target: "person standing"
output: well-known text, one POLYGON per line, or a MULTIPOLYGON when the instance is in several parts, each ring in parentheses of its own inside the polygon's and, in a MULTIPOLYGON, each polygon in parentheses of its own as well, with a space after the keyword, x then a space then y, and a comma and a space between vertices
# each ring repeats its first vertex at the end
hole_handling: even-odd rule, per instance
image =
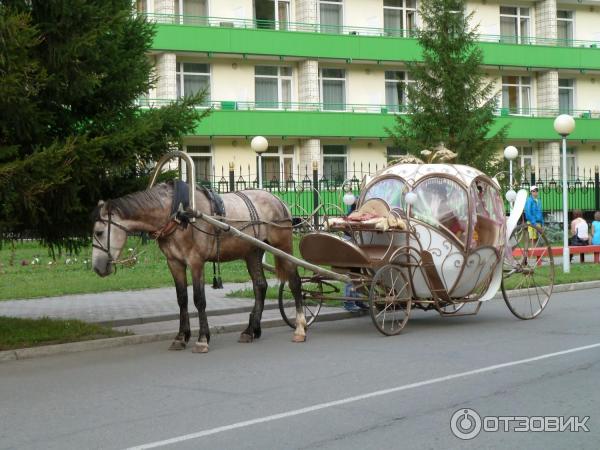
POLYGON ((544 224, 541 199, 539 197, 538 187, 535 185, 531 185, 530 190, 531 195, 527 199, 524 212, 527 222, 530 226, 528 227, 529 237, 532 242, 537 241, 538 233, 542 231, 544 224))
POLYGON ((600 211, 596 211, 594 215, 594 221, 592 222, 591 235, 592 236, 591 243, 593 245, 600 245, 600 211))

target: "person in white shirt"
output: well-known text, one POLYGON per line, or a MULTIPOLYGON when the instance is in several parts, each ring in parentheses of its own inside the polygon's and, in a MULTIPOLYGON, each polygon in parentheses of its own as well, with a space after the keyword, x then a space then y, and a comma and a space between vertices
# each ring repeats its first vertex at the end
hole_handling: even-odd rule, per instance
MULTIPOLYGON (((588 225, 584 218, 581 210, 575 210, 573 213, 573 219, 571 222, 571 238, 569 244, 572 246, 580 246, 589 245, 589 230, 588 225)), ((581 260, 583 263, 583 254, 581 254, 581 260)), ((570 260, 572 260, 572 255, 570 255, 570 260)))

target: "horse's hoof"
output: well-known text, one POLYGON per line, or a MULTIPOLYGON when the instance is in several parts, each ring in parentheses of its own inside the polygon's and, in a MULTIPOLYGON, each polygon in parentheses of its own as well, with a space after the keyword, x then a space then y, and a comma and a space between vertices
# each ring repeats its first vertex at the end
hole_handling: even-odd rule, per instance
POLYGON ((239 338, 238 341, 240 343, 252 343, 254 339, 252 335, 247 335, 249 334, 242 333, 239 338))
POLYGON ((306 337, 304 334, 303 336, 299 335, 293 335, 292 342, 297 343, 301 343, 306 341, 306 337))
POLYGON ((183 350, 186 348, 186 344, 184 341, 178 340, 174 340, 171 344, 169 348, 169 350, 183 350))
POLYGON ((207 353, 209 350, 209 345, 206 343, 200 342, 196 342, 192 350, 193 353, 207 353))

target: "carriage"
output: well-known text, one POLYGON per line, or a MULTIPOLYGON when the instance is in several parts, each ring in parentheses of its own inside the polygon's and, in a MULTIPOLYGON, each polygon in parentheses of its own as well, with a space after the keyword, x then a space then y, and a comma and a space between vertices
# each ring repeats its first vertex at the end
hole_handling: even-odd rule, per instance
MULTIPOLYGON (((350 280, 342 285, 326 273, 305 271, 302 280, 305 314, 309 325, 317 318, 323 303, 358 300, 368 301, 370 315, 377 330, 386 335, 397 335, 404 328, 413 309, 435 310, 442 316, 476 314, 484 301, 492 299, 500 289, 510 311, 520 319, 532 319, 541 313, 548 303, 554 285, 554 265, 551 251, 544 235, 519 222, 527 195, 526 191, 519 191, 509 219, 505 218, 504 207, 498 182, 473 168, 461 165, 439 164, 398 164, 386 168, 365 180, 354 212, 346 217, 325 219, 325 231, 316 231, 303 236, 299 247, 303 259, 315 265, 328 266, 333 272, 347 276, 350 280)), ((294 323, 289 314, 289 297, 285 283, 279 288, 279 308, 286 323, 293 327, 294 323)))
POLYGON ((322 307, 348 300, 366 300, 375 328, 387 336, 402 332, 413 309, 435 310, 443 316, 477 314, 483 302, 493 299, 500 289, 510 311, 520 319, 534 319, 546 306, 552 293, 554 278, 553 256, 544 234, 520 222, 527 195, 523 189, 516 196, 510 216, 506 218, 498 181, 469 166, 445 164, 395 164, 365 178, 354 212, 348 216, 324 219, 323 228, 305 234, 299 243, 302 259, 292 255, 292 219, 289 209, 280 199, 265 191, 252 190, 223 194, 222 198, 208 190, 195 187, 194 161, 183 151, 171 151, 158 162, 148 190, 100 203, 96 209, 93 239, 92 267, 101 277, 113 273, 129 232, 148 232, 156 239, 173 276, 180 310, 180 327, 170 349, 184 349, 191 335, 187 305, 187 268, 191 269, 194 301, 198 309, 199 337, 193 351, 207 353, 210 336, 206 314, 203 271, 205 263, 245 259, 254 288, 255 302, 247 328, 241 333, 240 342, 250 342, 261 335, 260 323, 267 288, 262 258, 265 251, 275 255, 275 270, 282 283, 279 289, 279 307, 284 321, 294 329, 293 342, 304 342, 306 328, 315 321, 322 307), (154 185, 158 174, 173 157, 185 163, 188 183, 177 182, 154 185))

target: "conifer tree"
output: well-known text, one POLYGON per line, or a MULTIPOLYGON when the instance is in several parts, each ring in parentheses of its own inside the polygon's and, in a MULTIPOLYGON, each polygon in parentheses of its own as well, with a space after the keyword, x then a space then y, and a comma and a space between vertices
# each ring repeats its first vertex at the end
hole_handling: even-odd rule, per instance
POLYGON ((482 68, 483 58, 482 51, 477 44, 477 28, 471 25, 473 14, 465 15, 466 2, 462 0, 421 0, 419 9, 421 24, 417 34, 422 51, 422 61, 407 62, 407 70, 415 83, 409 83, 407 89, 408 94, 407 115, 397 115, 395 128, 388 131, 396 144, 417 157, 423 149, 434 149, 441 143, 458 154, 456 162, 469 165, 488 173, 493 172, 498 164, 497 153, 506 134, 506 126, 492 133, 494 126, 494 112, 498 106, 493 82, 487 80, 482 68))
POLYGON ((136 99, 146 94, 155 80, 152 76, 152 64, 148 56, 154 35, 154 26, 141 17, 133 14, 131 0, 0 0, 0 240, 24 236, 35 237, 52 246, 72 245, 78 237, 90 236, 89 214, 99 199, 119 196, 144 187, 152 164, 185 134, 191 133, 202 116, 193 106, 201 101, 201 95, 179 101, 165 107, 147 110, 136 107, 136 99))

